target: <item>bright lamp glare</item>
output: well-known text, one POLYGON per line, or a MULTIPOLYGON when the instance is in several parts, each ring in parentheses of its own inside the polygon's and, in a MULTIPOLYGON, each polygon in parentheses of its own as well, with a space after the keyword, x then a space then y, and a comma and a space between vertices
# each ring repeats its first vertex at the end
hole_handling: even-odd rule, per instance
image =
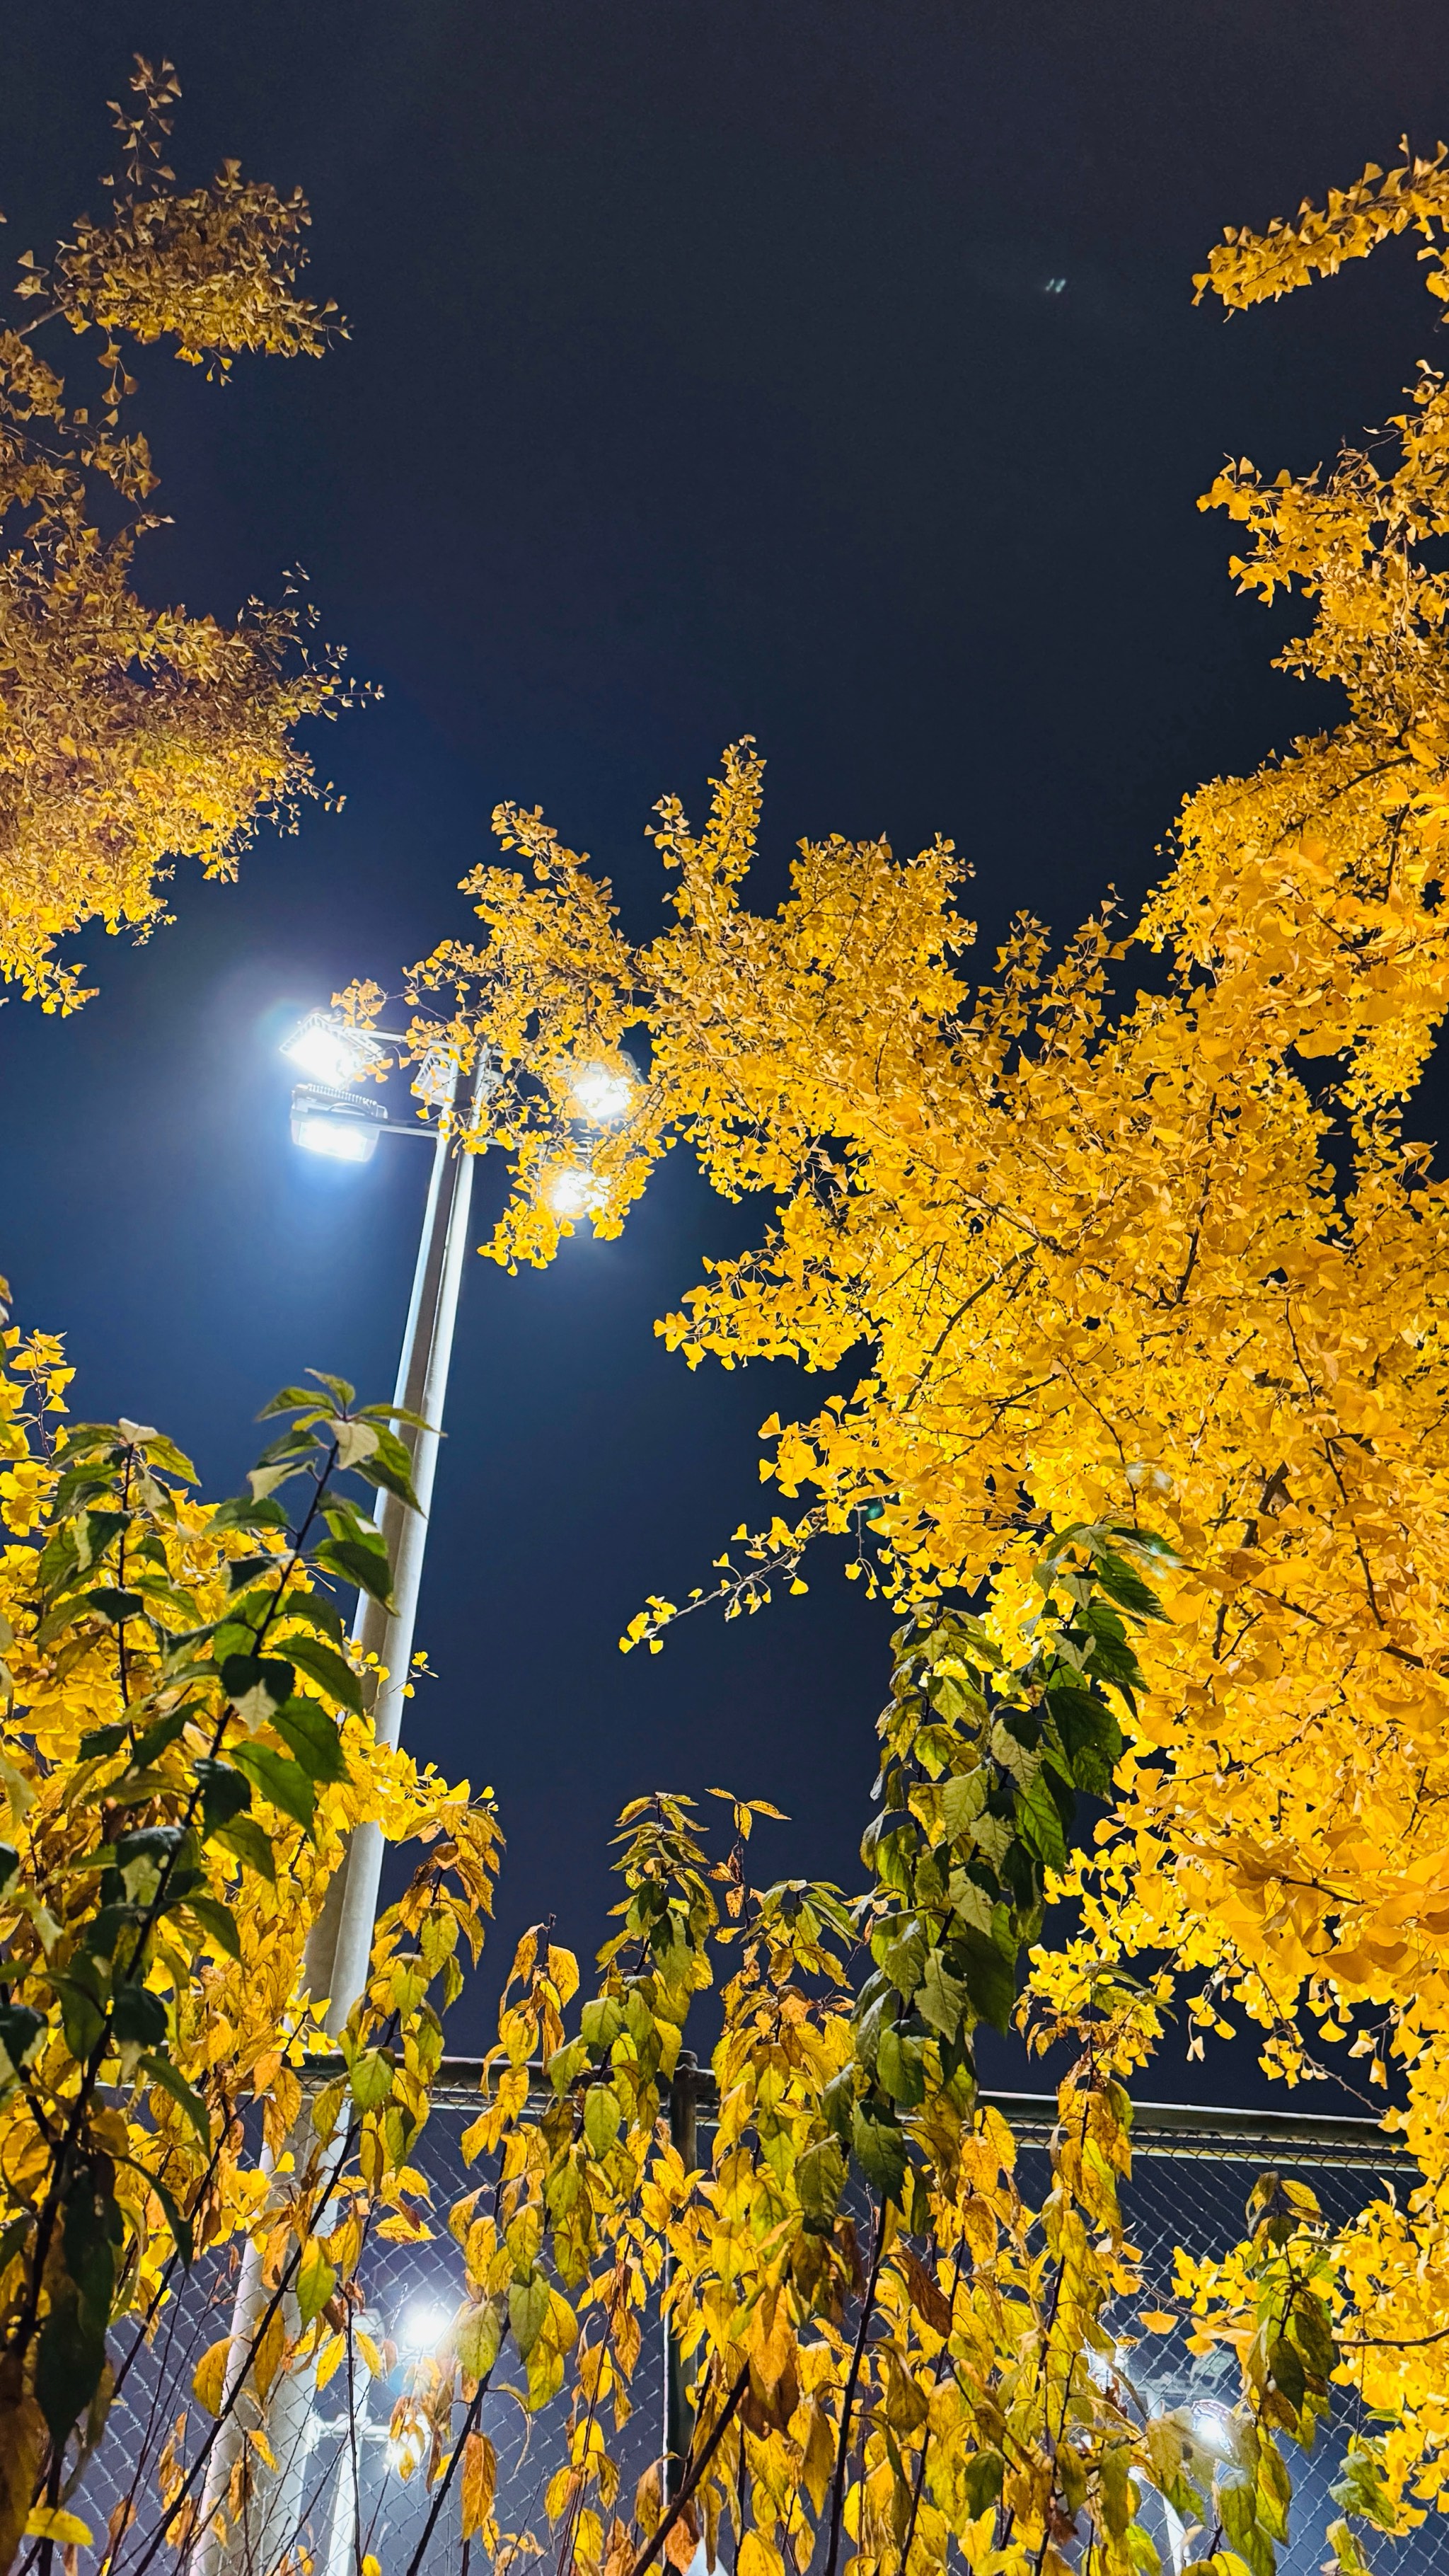
POLYGON ((571 1105, 577 1114, 595 1125, 613 1124, 627 1113, 634 1087, 628 1076, 601 1063, 591 1063, 582 1067, 575 1076, 571 1096, 571 1105))
POLYGON ((1190 2420, 1193 2437, 1202 2448, 1212 2456, 1225 2461, 1233 2459, 1237 2451, 1236 2427, 1229 2409, 1217 2400, 1204 2400, 1193 2406, 1190 2420))
POLYGON ((358 1164, 369 1162, 377 1148, 378 1130, 376 1126, 312 1111, 302 1111, 292 1118, 293 1141, 304 1149, 323 1156, 358 1164))
POLYGON ((593 1174, 586 1166, 564 1168, 553 1175, 546 1188, 547 1202, 554 1215, 563 1219, 576 1219, 592 1212, 602 1204, 604 1194, 593 1174))
POLYGON ((452 2311, 435 2301, 420 2299, 411 2303, 399 2321, 396 2331, 396 2341, 400 2353, 412 2359, 437 2351, 452 2321, 452 2311))
POLYGON ((280 1051, 315 1081, 340 1089, 351 1083, 378 1061, 383 1051, 375 1040, 320 1011, 308 1015, 280 1051))
POLYGON ((421 2415, 415 2413, 407 2416, 396 2425, 387 2442, 386 2455, 389 2468, 406 2482, 420 2465, 428 2450, 428 2428, 421 2415))

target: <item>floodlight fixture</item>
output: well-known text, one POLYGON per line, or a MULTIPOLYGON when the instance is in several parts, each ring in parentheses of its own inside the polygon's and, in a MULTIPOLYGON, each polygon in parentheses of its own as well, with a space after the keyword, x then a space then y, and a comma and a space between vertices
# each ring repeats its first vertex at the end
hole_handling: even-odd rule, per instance
POLYGON ((1189 2421, 1192 2437, 1202 2450, 1218 2460, 1231 2461, 1237 2456, 1239 2445, 1238 2427, 1230 2409, 1219 2400, 1205 2399, 1193 2404, 1189 2421))
POLYGON ((375 1036, 319 1009, 308 1014, 283 1044, 281 1052, 312 1080, 333 1088, 341 1088, 378 1067, 386 1050, 375 1036))
POLYGON ((604 1203, 606 1194, 592 1170, 586 1164, 559 1168, 546 1182, 544 1195, 551 1211, 558 1218, 572 1220, 591 1214, 604 1203))
POLYGON ((414 2360, 434 2354, 439 2350, 453 2321, 453 2310, 434 2299, 420 2297, 411 2302, 398 2322, 395 2338, 399 2353, 406 2359, 414 2360))
POLYGON ((376 1151, 379 1136, 386 1121, 382 1108, 359 1095, 305 1084, 294 1089, 291 1110, 292 1141, 309 1152, 355 1164, 369 1163, 376 1151))
POLYGON ((618 1123, 628 1112, 636 1085, 630 1073, 596 1060, 580 1066, 575 1073, 569 1103, 576 1115, 594 1125, 603 1126, 618 1123))
POLYGON ((411 1085, 414 1096, 422 1100, 428 1109, 440 1109, 452 1104, 458 1080, 458 1068, 454 1059, 438 1049, 430 1049, 416 1069, 411 1085))

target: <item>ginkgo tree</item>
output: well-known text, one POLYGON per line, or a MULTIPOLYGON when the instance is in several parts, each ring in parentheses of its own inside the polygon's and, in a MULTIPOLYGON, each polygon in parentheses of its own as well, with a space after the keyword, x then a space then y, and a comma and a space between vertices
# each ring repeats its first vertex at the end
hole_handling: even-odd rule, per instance
POLYGON ((149 608, 132 586, 136 549, 160 524, 149 442, 130 422, 136 388, 127 358, 157 342, 222 380, 243 351, 318 356, 343 326, 333 304, 313 304, 299 290, 309 212, 300 189, 284 197, 227 161, 213 182, 181 190, 167 158, 178 84, 172 65, 137 61, 130 104, 114 107, 117 159, 108 221, 83 217, 46 266, 21 253, 18 315, 0 334, 0 973, 49 1011, 70 1011, 88 996, 80 968, 57 948, 90 921, 142 937, 166 918, 166 885, 178 860, 197 860, 208 876, 228 878, 261 819, 288 821, 318 783, 295 730, 304 717, 334 714, 350 697, 339 650, 316 646, 312 615, 295 580, 277 605, 251 601, 233 626, 177 607, 149 608), (70 387, 44 352, 67 337, 87 343, 95 375, 70 387))
MULTIPOLYGON (((910 1688, 990 1708, 998 1668, 1012 1676, 987 1741, 1014 1784, 997 1805, 984 1757, 930 1742, 887 1806, 912 1818, 871 1845, 873 1867, 907 1916, 885 1959, 886 2024, 812 2000, 811 1976, 850 1983, 814 1901, 752 1913, 719 2060, 722 2086, 768 2062, 768 2097, 746 2086, 703 2183, 643 2155, 609 2173, 609 2065, 645 2068, 637 2137, 649 2129, 651 2039, 615 1963, 565 2057, 560 2113, 506 2154, 476 2273, 501 2320, 550 2227, 558 2280, 615 2192, 615 2269, 598 2338, 578 2344, 579 2460, 557 2498, 578 2563, 614 2575, 695 2543, 645 2498, 615 2531, 588 2484, 599 2411, 625 2360, 614 2313, 645 2238, 666 2237, 689 2285, 673 2293, 707 2362, 687 2481, 709 2525, 719 2461, 737 2461, 755 2571, 852 2543, 862 2567, 903 2568, 959 2544, 970 2563, 1041 2572, 1089 2529, 1109 2559, 1149 2550, 1131 2495, 1193 2473, 1107 2407, 1101 2299, 1125 2279, 1110 2194, 1126 2150, 1122 2081, 1156 2036, 1130 1962, 1164 1960, 1201 2032, 1255 2023, 1267 2067, 1293 2083, 1341 2049, 1402 2101, 1388 2113, 1425 2175, 1409 2208, 1380 2201, 1334 2240, 1299 2186, 1265 2186, 1251 2238, 1225 2266, 1183 2270, 1196 2336, 1234 2344, 1245 2370, 1237 2468, 1198 2510, 1203 2556, 1267 2568, 1289 2493, 1274 2433, 1310 2438, 1332 2379, 1358 2387, 1378 2426, 1354 2451, 1342 2500, 1392 2531, 1441 2498, 1449 2421, 1449 1837, 1445 1828, 1449 1567, 1449 1205, 1405 1111, 1449 1001, 1449 574, 1449 385, 1425 365, 1385 433, 1306 477, 1230 465, 1204 499, 1241 529, 1240 589, 1306 603, 1279 667, 1337 690, 1336 719, 1248 777, 1213 781, 1184 802, 1167 872, 1132 926, 1105 908, 1058 948, 1022 918, 988 975, 968 975, 963 865, 944 839, 904 863, 883 843, 805 842, 774 914, 748 907, 763 765, 749 741, 728 751, 702 831, 667 797, 653 835, 671 879, 667 928, 642 946, 623 937, 604 881, 534 810, 498 809, 507 864, 466 880, 484 935, 446 942, 412 973, 413 1041, 493 1068, 465 1143, 510 1156, 514 1191, 486 1250, 507 1266, 548 1261, 577 1221, 613 1235, 664 1153, 686 1145, 722 1194, 768 1202, 754 1249, 715 1263, 658 1330, 691 1363, 787 1357, 838 1382, 813 1412, 764 1425, 774 1517, 736 1535, 705 1600, 749 1612, 828 1534, 854 1541, 847 1570, 901 1605, 910 1688), (1104 1675, 1120 1740, 1092 1845, 1031 1844, 1080 1926, 1066 1950, 1035 1947, 1027 2011, 1081 2043, 1028 2285, 985 2291, 982 2353, 953 2302, 987 2276, 1018 2219, 953 2050, 980 1998, 942 1944, 973 1931, 1011 1972, 1022 1924, 994 1848, 1029 1789, 1040 1826, 1075 1761, 1040 1654, 1090 1670, 1055 1587, 1075 1543, 1066 1599, 1087 1615, 1108 1556, 1154 1560, 1163 1610, 1104 1675), (876 2200, 870 2252, 825 2228, 839 2282, 782 2251, 850 2158, 876 2200), (880 2289, 898 2228, 926 2243, 930 2290, 912 2291, 880 2289), (855 2418, 880 2297, 903 2302, 867 2417, 855 2418), (1017 2352, 1046 2411, 978 2401, 1017 2352), (628 1114, 589 1132, 586 1106, 602 1075, 628 1087, 628 1114), (961 1836, 979 1791, 995 1826, 974 1877, 961 1836), (905 2144, 884 2155, 870 2127, 883 2094, 905 2144), (1150 991, 1131 986, 1134 940, 1162 960, 1150 991), (963 1598, 986 1623, 967 1654, 953 1629, 963 1598), (775 2112, 795 2084, 802 2122, 783 2146, 775 2112), (1107 2272, 1080 2289, 1069 2265, 1086 2246, 1107 2272), (910 2445, 927 2423, 943 2435, 934 2470, 910 2445)), ((1443 151, 1364 180, 1265 234, 1230 233, 1196 284, 1234 308, 1284 293, 1412 228, 1435 295, 1449 295, 1449 164, 1443 151)), ((630 1917, 653 1960, 655 2030, 704 1935, 680 1817, 666 1897, 640 1861, 630 1917)), ((654 1599, 622 1642, 658 1646, 678 1606, 654 1599)))

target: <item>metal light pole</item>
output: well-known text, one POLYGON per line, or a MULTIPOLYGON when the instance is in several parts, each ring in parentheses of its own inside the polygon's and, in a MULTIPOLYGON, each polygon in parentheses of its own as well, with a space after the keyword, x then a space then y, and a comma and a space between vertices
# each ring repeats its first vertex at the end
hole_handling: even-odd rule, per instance
MULTIPOLYGON (((352 1642, 385 1667, 372 1710, 376 1739, 391 1748, 399 1743, 469 1218, 473 1160, 460 1131, 496 1079, 484 1056, 462 1101, 456 1067, 438 1064, 425 1092, 439 1112, 428 1195, 394 1399, 428 1426, 398 1425, 411 1457, 416 1513, 384 1491, 376 1512, 392 1575, 392 1611, 359 1594, 352 1642)), ((249 2380, 254 2344, 270 2298, 257 2246, 247 2242, 233 2309, 224 2403, 233 2401, 211 2455, 191 2576, 269 2576, 300 2540, 308 2461, 318 2430, 311 2370, 295 2370, 279 2380, 269 2403, 258 2398, 249 2380), (269 2470, 254 2448, 247 2518, 216 2528, 251 2432, 263 2432, 276 2467, 269 2470)), ((359 1074, 379 1068, 387 1045, 405 1043, 386 1032, 361 1032, 314 1011, 284 1049, 315 1080, 293 1092, 292 1131, 297 1143, 346 1161, 370 1162, 382 1134, 428 1138, 424 1125, 393 1123, 364 1095, 346 1088, 359 1074)), ((335 2039, 366 1984, 381 1872, 384 1840, 377 1825, 367 1823, 351 1837, 306 1946, 305 1979, 310 1995, 328 1998, 323 2028, 335 2039)), ((625 1056, 626 1072, 603 1062, 575 1067, 571 1115, 589 1129, 607 1127, 626 1114, 638 1076, 625 1056)), ((599 1203, 590 1166, 574 1162, 555 1171, 548 1193, 558 1215, 575 1221, 599 1203)), ((676 2366, 672 2450, 681 2456, 687 2403, 676 2366)), ((338 2555, 341 2525, 335 2512, 328 2561, 338 2555)), ((298 2327, 294 2301, 282 2310, 289 2337, 298 2327)))
MULTIPOLYGON (((411 1454, 413 1483, 419 1508, 413 1513, 391 1493, 380 1494, 377 1521, 387 1546, 394 1606, 390 1612, 360 1593, 352 1633, 354 1645, 377 1656, 386 1673, 373 1702, 376 1741, 393 1749, 400 1737, 471 1205, 473 1155, 441 1129, 436 1137, 427 1203, 394 1394, 396 1404, 422 1417, 426 1430, 402 1423, 398 1429, 411 1454)), ((377 1824, 365 1824, 353 1835, 329 1889, 306 1951, 307 1984, 312 1995, 329 1997, 325 2028, 335 2038, 365 1985, 382 1867, 383 1838, 377 1824)))
MULTIPOLYGON (((410 1455, 417 1512, 384 1491, 375 1517, 387 1547, 392 1583, 392 1610, 359 1593, 351 1639, 385 1668, 371 1711, 377 1741, 394 1748, 400 1737, 469 1219, 474 1161, 449 1115, 459 1098, 455 1067, 435 1088, 439 1122, 394 1399, 428 1427, 397 1426, 410 1455)), ((281 2379, 270 2407, 245 2389, 222 2426, 208 2467, 195 2576, 219 2576, 243 2566, 267 2573, 295 2545, 316 2422, 310 2371, 296 2371, 281 2379), (270 2472, 253 2451, 252 2516, 229 2524, 224 2537, 215 2529, 250 2432, 264 2429, 277 2468, 270 2472)), ((368 1822, 353 1834, 332 1880, 305 1952, 305 1983, 313 1997, 328 1997, 324 2028, 335 2038, 366 1984, 385 1844, 379 1826, 368 1822)), ((381 1133, 427 1136, 420 1126, 388 1126, 360 1097, 354 1103, 335 1090, 294 1095, 293 1134, 309 1121, 322 1125, 322 1149, 352 1160, 368 1160, 381 1133)), ((233 2309, 226 2396, 243 2380, 270 2296, 256 2245, 247 2244, 233 2309)))

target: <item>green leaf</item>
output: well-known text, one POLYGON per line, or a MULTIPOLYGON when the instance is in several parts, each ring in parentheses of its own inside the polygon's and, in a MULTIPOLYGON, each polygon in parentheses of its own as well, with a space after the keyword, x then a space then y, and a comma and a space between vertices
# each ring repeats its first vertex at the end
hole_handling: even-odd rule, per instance
POLYGON ((285 1531, 289 1526, 288 1517, 282 1506, 272 1501, 237 1496, 229 1498, 216 1507, 209 1526, 213 1530, 255 1531, 268 1529, 285 1531))
POLYGON ((796 2161, 794 2178, 798 2201, 807 2219, 828 2227, 833 2221, 847 2177, 847 2160, 835 2136, 828 2136, 806 2147, 796 2161))
POLYGON ((154 1763, 158 1756, 180 1737, 191 1718, 198 1713, 195 1705, 188 1705, 170 1712, 141 1735, 130 1757, 128 1772, 142 1770, 154 1763))
POLYGON ((1104 1796, 1110 1793, 1115 1765, 1125 1748, 1121 1730, 1108 1705, 1090 1692, 1073 1684, 1053 1684, 1046 1693, 1046 1707, 1056 1726, 1076 1785, 1091 1795, 1104 1796))
POLYGON ((983 1811, 991 1786, 991 1774, 983 1764, 968 1771, 954 1774, 945 1781, 942 1793, 942 1819, 947 1836, 954 1842, 983 1811))
POLYGON ((364 1591, 389 1613, 393 1610, 392 1575, 385 1546, 380 1537, 373 1544, 360 1539, 333 1536, 322 1542, 315 1552, 313 1561, 317 1566, 364 1591))
POLYGON ((965 2463, 962 2478, 967 2514, 972 2519, 977 2519, 999 2500, 1003 2489, 1005 2462, 1002 2453, 994 2449, 983 2449, 972 2454, 965 2463))
POLYGON ((625 2028, 624 2006, 616 1996, 605 1996, 592 1999, 582 2007, 580 2018, 580 2036, 588 2050, 599 2056, 606 2054, 625 2028))
POLYGON ((420 1510, 412 1479, 412 1460, 404 1443, 392 1432, 380 1425, 368 1425, 375 1433, 376 1445, 368 1456, 357 1455, 347 1460, 348 1467, 370 1483, 391 1493, 414 1511, 420 1510))
POLYGON ((153 2049, 164 2044, 167 2036, 167 2014, 161 1997, 143 1986, 127 1982, 119 1985, 114 1994, 111 2017, 111 2035, 118 2045, 136 2045, 146 2049, 153 2049))
POLYGON ((241 1955, 239 1936, 231 1913, 227 1906, 216 1899, 193 1894, 186 1899, 187 1909, 230 1957, 239 1960, 241 1955))
POLYGON ((350 2088, 354 2104, 360 2112, 367 2113, 379 2109, 391 2099, 394 2082, 394 2067, 388 2055, 379 2048, 365 2052, 356 2059, 350 2071, 350 2088))
POLYGON ((885 1974, 901 1997, 909 2002, 923 1974, 927 1945, 926 1934, 914 1924, 887 1952, 881 1964, 885 1974))
POLYGON ((244 1591, 270 1569, 275 1570, 275 1558, 268 1554, 258 1554, 245 1558, 229 1560, 226 1569, 229 1590, 234 1594, 244 1591))
POLYGON ((0 2275, 1 2277, 25 2242, 31 2228, 35 2222, 33 2213, 23 2209, 19 2215, 12 2219, 0 2233, 0 2275))
POLYGON ((121 1533, 130 1525, 130 1511, 97 1509, 91 1508, 80 1515, 75 1531, 77 1568, 82 1572, 99 1565, 121 1533))
POLYGON ((823 2088, 820 2099, 821 2111, 841 2145, 848 2147, 851 2141, 853 2112, 855 2103, 855 2068, 848 2063, 823 2088))
POLYGON ((235 1756, 237 1767, 245 1771, 255 1787, 272 1805, 291 1817, 310 1833, 315 1815, 315 1793, 311 1779, 297 1763, 265 1746, 252 1743, 238 1748, 235 1756))
POLYGON ((120 1626, 136 1616, 144 1614, 145 1605, 143 1597, 138 1592, 106 1586, 102 1586, 89 1591, 85 1597, 86 1605, 101 1615, 109 1624, 120 1626))
POLYGON ((191 1461, 166 1435, 152 1431, 139 1442, 149 1467, 175 1477, 189 1484, 198 1482, 197 1469, 191 1461))
POLYGON ((266 1722, 278 1707, 293 1695, 296 1674, 291 1663, 277 1658, 260 1658, 246 1654, 227 1654, 221 1664, 222 1686, 244 1724, 253 1727, 266 1722))
POLYGON ((67 2048, 78 2063, 86 2062, 102 2037, 105 2027, 105 2017, 97 1997, 75 1978, 56 1975, 52 1978, 53 1989, 60 2004, 63 2030, 67 2048))
MULTIPOLYGON (((176 2101, 196 2131, 203 2146, 210 2144, 210 2118, 205 2104, 174 2065, 158 2055, 149 2054, 142 2057, 140 2064, 152 2081, 176 2101)), ((172 2210, 168 2210, 175 2232, 175 2222, 172 2210)))
POLYGON ((360 1715, 364 1707, 361 1680, 340 1654, 320 1639, 311 1637, 289 1637, 286 1642, 287 1655, 297 1668, 348 1709, 360 1715))
POLYGON ((130 1726, 124 1721, 85 1732, 79 1739, 78 1752, 82 1759, 108 1756, 125 1743, 130 1733, 130 1726))
POLYGON ((116 1450, 123 1446, 121 1435, 114 1424, 71 1422, 64 1425, 60 1439, 60 1455, 67 1460, 81 1454, 91 1455, 98 1449, 116 1450))
POLYGON ((868 2185, 884 2198, 899 2201, 906 2166, 906 2146, 904 2137, 897 2126, 871 2114, 862 2104, 857 2102, 853 2110, 851 2144, 855 2159, 868 2185))
POLYGON ((248 1815, 238 1815, 209 1836, 271 1884, 276 1884, 275 1857, 270 1840, 261 1825, 248 1815))
POLYGON ((438 1428, 418 1411, 396 1403, 380 1403, 357 1408, 359 1415, 370 1420, 388 1422, 402 1422, 421 1431, 434 1431, 438 1428))
POLYGON ((345 1379, 314 1369, 309 1369, 307 1374, 332 1394, 338 1412, 345 1414, 354 1406, 357 1389, 345 1379))
POLYGON ((66 1596, 42 1618, 36 1629, 36 1642, 43 1646, 52 1643, 64 1633, 66 1629, 90 1613, 91 1605, 87 1594, 66 1596))
POLYGON ((1037 1772, 1026 1795, 1017 1801, 1016 1824, 1021 1837, 1047 1867, 1059 1870, 1066 1866, 1067 1850, 1061 1816, 1048 1784, 1046 1772, 1037 1772))
POLYGON ((203 1838, 220 1837, 223 1828, 251 1805, 251 1787, 246 1778, 232 1766, 208 1757, 202 1757, 195 1763, 195 1774, 202 1791, 203 1838))
POLYGON ((1181 1566, 1184 1561, 1178 1549, 1160 1533, 1134 1524, 1112 1524, 1108 1533, 1132 1554, 1145 1555, 1170 1568, 1181 1566))
POLYGON ((315 1389, 306 1389, 296 1386, 289 1386, 282 1389, 260 1409, 256 1419, 260 1421, 289 1412, 319 1410, 320 1402, 315 1389))
POLYGON ((876 2054, 876 2073, 880 2087, 899 2105, 912 2108, 923 2100, 925 2089, 923 2057, 924 2045, 920 2039, 904 2036, 893 2022, 888 2021, 881 2029, 876 2054))
POLYGON ((948 1972, 940 1949, 932 1949, 925 1959, 922 1980, 915 1996, 915 2007, 922 2019, 947 2039, 955 2036, 963 2027, 969 1995, 969 1981, 965 1982, 948 1972))
POLYGON ((584 2096, 583 2119, 584 2134, 592 2155, 600 2160, 610 2151, 618 2135, 622 2122, 622 2111, 617 2093, 609 2085, 595 2085, 589 2087, 584 2096))
POLYGON ((1280 2335, 1268 2347, 1268 2363, 1274 2384, 1296 2413, 1301 2410, 1307 2391, 1307 2383, 1303 2360, 1292 2342, 1280 2335))
POLYGON ((272 1722, 277 1732, 284 1738, 300 1766, 314 1783, 333 1782, 347 1778, 347 1765, 336 1721, 316 1701, 296 1696, 274 1712, 272 1722))
POLYGON ((452 2344, 461 2372, 475 2381, 485 2381, 496 2360, 508 2311, 500 2299, 492 2298, 475 2307, 465 2310, 455 2323, 452 2334, 452 2344))
POLYGON ((1082 1623, 1092 1638, 1091 1656, 1094 1679, 1105 1679, 1135 1708, 1134 1691, 1142 1686, 1142 1674, 1135 1653, 1126 1641, 1117 1615, 1106 1602, 1094 1601, 1083 1615, 1082 1623))
POLYGON ((1101 1588, 1117 1603, 1138 1618, 1160 1620, 1165 1616, 1161 1603, 1146 1583, 1119 1557, 1108 1551, 1093 1548, 1092 1555, 1094 1574, 1101 1588))
POLYGON ((18 1851, 8 1844, 0 1842, 0 1898, 6 1894, 18 1876, 20 1864, 18 1851))
MULTIPOLYGON (((294 1466, 315 1463, 319 1448, 319 1442, 313 1428, 301 1422, 292 1423, 263 1449, 247 1479, 255 1492, 259 1480, 275 1465, 294 1466)), ((314 1415, 314 1422, 321 1417, 314 1415)))
POLYGON ((1339 2355, 1326 2304, 1311 2292, 1300 2291, 1294 2302, 1291 2321, 1291 2332, 1311 2371, 1326 2379, 1338 2363, 1339 2355))
POLYGON ((304 2330, 326 2304, 336 2285, 338 2274, 315 2236, 306 2243, 296 2276, 295 2289, 301 2325, 304 2330))
POLYGON ((43 2040, 46 2025, 44 2016, 27 2005, 0 2001, 0 2082, 8 2081, 34 2058, 43 2040))
POLYGON ((545 2071, 556 2093, 561 2096, 568 2088, 588 2067, 590 2060, 587 2042, 580 2037, 552 2053, 546 2062, 545 2071))
POLYGON ((981 1934, 967 1930, 952 1938, 952 1962, 958 1966, 974 2010, 984 2020, 1004 2033, 1007 2029, 1016 1994, 1016 1974, 993 1942, 981 1934))
POLYGON ((527 2280, 510 2284, 508 2292, 509 2319, 520 2356, 525 2362, 537 2342, 549 2311, 549 2294, 547 2281, 541 2273, 534 2271, 527 2280))
MULTIPOLYGON (((340 1613, 330 1595, 317 1591, 302 1591, 294 1589, 287 1593, 280 1615, 288 1621, 301 1621, 340 1648, 344 1644, 346 1633, 340 1613)), ((280 1641, 281 1649, 290 1654, 295 1640, 289 1635, 280 1641)))
POLYGON ((49 2311, 41 2328, 34 2380, 35 2394, 58 2451, 78 2420, 86 2411, 99 2386, 106 2361, 105 2318, 99 2319, 65 2271, 58 2270, 49 2280, 49 2311))

